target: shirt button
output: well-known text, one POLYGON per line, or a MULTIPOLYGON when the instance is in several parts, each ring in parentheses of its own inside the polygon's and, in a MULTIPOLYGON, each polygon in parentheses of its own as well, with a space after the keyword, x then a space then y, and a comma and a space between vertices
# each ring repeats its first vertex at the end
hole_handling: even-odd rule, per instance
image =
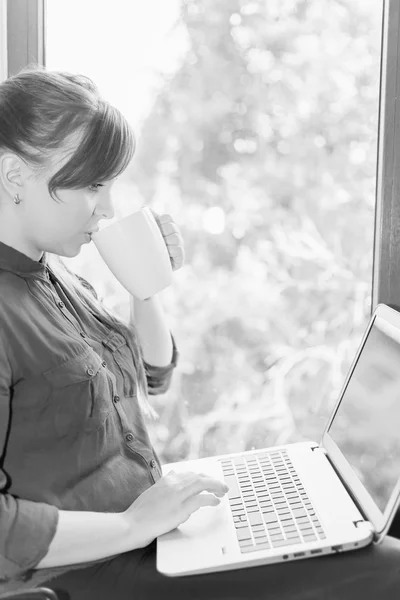
POLYGON ((103 367, 107 367, 107 365, 106 361, 102 361, 102 365, 103 367))
POLYGON ((93 369, 89 368, 87 369, 87 373, 89 376, 93 376, 95 373, 93 369))
POLYGON ((155 468, 156 466, 156 462, 153 458, 150 462, 150 464, 151 468, 155 468))
POLYGON ((133 441, 134 437, 131 433, 127 433, 125 437, 126 441, 130 442, 133 441))
POLYGON ((64 302, 60 301, 58 303, 58 307, 62 309, 62 308, 66 307, 65 306, 64 302))
POLYGON ((85 332, 81 331, 80 334, 82 338, 85 338, 86 336, 85 332))
POLYGON ((117 395, 116 394, 113 398, 114 403, 118 403, 120 399, 121 398, 117 395))

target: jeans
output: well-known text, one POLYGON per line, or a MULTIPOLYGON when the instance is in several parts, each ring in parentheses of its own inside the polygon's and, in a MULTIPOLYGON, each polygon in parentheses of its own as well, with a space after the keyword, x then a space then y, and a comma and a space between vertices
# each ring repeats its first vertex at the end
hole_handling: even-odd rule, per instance
POLYGON ((68 592, 71 600, 187 600, 191 599, 218 600, 393 600, 400 600, 400 540, 388 535, 381 544, 343 553, 265 566, 216 573, 178 577, 167 577, 158 573, 155 566, 156 546, 155 541, 144 549, 128 552, 96 564, 86 569, 73 570, 43 584, 59 593, 61 600, 65 599, 63 592, 68 592))

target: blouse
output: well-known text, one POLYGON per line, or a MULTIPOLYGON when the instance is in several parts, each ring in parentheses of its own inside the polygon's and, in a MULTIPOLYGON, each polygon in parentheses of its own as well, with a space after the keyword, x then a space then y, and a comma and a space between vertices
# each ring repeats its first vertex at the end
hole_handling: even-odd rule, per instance
MULTIPOLYGON (((0 242, 0 593, 21 587, 21 582, 29 580, 31 585, 46 577, 46 571, 59 573, 72 568, 40 569, 35 572, 34 568, 47 553, 57 527, 59 509, 73 511, 119 512, 127 509, 138 496, 157 481, 162 475, 160 461, 151 443, 138 401, 138 390, 132 354, 123 335, 102 323, 87 309, 77 295, 72 295, 55 276, 47 264, 46 255, 39 262, 0 242)), ((173 338, 173 354, 170 366, 158 367, 145 363, 149 394, 161 394, 168 389, 178 355, 173 338)))

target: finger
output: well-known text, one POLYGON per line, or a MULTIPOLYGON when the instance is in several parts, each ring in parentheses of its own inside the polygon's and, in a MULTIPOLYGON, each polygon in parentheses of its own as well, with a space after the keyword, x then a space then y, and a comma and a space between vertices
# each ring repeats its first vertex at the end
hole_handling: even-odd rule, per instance
POLYGON ((168 243, 167 245, 170 256, 174 257, 172 258, 177 258, 182 255, 185 254, 185 249, 181 246, 170 246, 168 243))
POLYGON ((183 502, 191 496, 200 493, 200 491, 204 491, 204 487, 200 486, 200 490, 197 492, 192 490, 199 489, 192 486, 198 482, 199 482, 199 476, 203 479, 208 477, 203 474, 199 474, 198 472, 188 471, 180 472, 170 471, 165 477, 167 478, 167 482, 175 491, 179 493, 181 497, 181 501, 183 502))
POLYGON ((173 222, 173 219, 171 215, 167 214, 160 214, 162 215, 157 215, 158 220, 160 224, 165 224, 169 222, 173 222))
POLYGON ((182 236, 178 233, 172 233, 172 234, 163 237, 165 241, 168 246, 183 246, 184 242, 182 236))
MULTIPOLYGON (((167 485, 174 490, 179 492, 183 492, 189 484, 191 484, 197 477, 197 473, 189 471, 182 472, 178 472, 174 470, 171 470, 158 481, 164 480, 167 485)), ((186 492, 184 495, 186 496, 186 492)))
POLYGON ((193 481, 188 483, 184 491, 187 497, 196 495, 201 493, 205 491, 210 492, 214 494, 216 493, 221 496, 226 494, 229 489, 224 483, 213 478, 203 474, 199 474, 197 478, 193 481))
POLYGON ((160 224, 160 227, 162 231, 164 236, 168 236, 175 233, 179 234, 180 230, 176 223, 169 221, 170 222, 160 224))
POLYGON ((172 484, 179 490, 183 490, 198 477, 197 473, 191 471, 177 472, 174 470, 170 470, 164 477, 171 481, 172 484))
POLYGON ((169 254, 171 258, 176 259, 184 258, 185 254, 185 253, 184 249, 180 246, 168 246, 169 254))
POLYGON ((183 249, 179 247, 171 247, 173 248, 168 247, 169 254, 172 265, 172 267, 176 270, 181 267, 184 263, 185 254, 184 253, 183 249))
POLYGON ((218 506, 221 501, 212 494, 199 494, 186 500, 184 504, 185 509, 191 514, 197 511, 199 508, 207 506, 218 506))

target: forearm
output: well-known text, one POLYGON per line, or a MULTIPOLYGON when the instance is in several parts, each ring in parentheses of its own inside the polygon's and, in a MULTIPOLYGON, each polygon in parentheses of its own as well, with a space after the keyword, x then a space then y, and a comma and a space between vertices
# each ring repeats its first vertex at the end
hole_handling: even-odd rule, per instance
POLYGON ((95 561, 122 553, 140 546, 136 545, 129 530, 128 524, 121 513, 103 513, 80 511, 60 511, 56 533, 51 543, 47 554, 35 568, 40 569, 95 561))
POLYGON ((160 300, 156 295, 150 299, 145 301, 140 301, 133 297, 131 303, 131 311, 132 319, 138 332, 143 352, 144 360, 150 365, 163 367, 169 365, 171 361, 173 348, 170 331, 168 326, 160 300))

